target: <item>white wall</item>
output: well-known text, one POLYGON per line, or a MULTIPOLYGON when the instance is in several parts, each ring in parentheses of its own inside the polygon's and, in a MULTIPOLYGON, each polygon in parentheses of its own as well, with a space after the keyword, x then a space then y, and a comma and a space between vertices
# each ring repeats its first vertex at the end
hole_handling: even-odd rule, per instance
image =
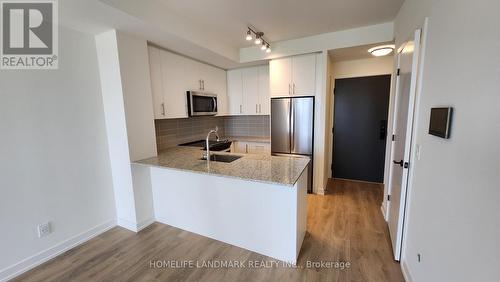
POLYGON ((397 42, 402 42, 411 35, 415 26, 423 22, 423 16, 429 16, 429 31, 424 63, 420 101, 418 109, 415 142, 421 146, 421 159, 414 162, 409 201, 406 235, 402 264, 407 274, 414 281, 496 281, 500 275, 500 246, 497 241, 500 236, 500 208, 498 204, 500 176, 500 115, 499 106, 500 72, 500 38, 498 34, 500 2, 491 0, 465 1, 443 0, 434 2, 415 0, 407 0, 396 20, 397 42), (441 139, 427 134, 430 108, 436 106, 452 106, 455 110, 450 140, 441 139), (417 262, 417 254, 421 254, 421 263, 417 262), (415 19, 415 14, 422 16, 415 19))
POLYGON ((117 222, 121 226, 131 230, 136 230, 137 220, 135 209, 135 204, 128 142, 123 93, 122 82, 118 52, 117 37, 115 29, 95 36, 101 82, 104 111, 108 141, 109 154, 113 179, 113 186, 116 203, 117 222))
POLYGON ((394 58, 391 54, 390 56, 378 57, 346 61, 334 62, 333 65, 333 73, 334 79, 357 77, 371 76, 387 74, 391 74, 393 70, 393 64, 394 58))
POLYGON ((0 280, 56 253, 77 242, 114 225, 115 210, 102 99, 94 37, 61 27, 59 35, 59 70, 0 71, 0 157, 0 227, 0 280), (53 232, 49 236, 38 239, 36 225, 50 220, 53 232))
POLYGON ((134 231, 139 230, 153 222, 154 215, 151 197, 152 197, 151 186, 147 179, 147 175, 138 167, 131 165, 131 161, 157 156, 156 148, 152 94, 151 89, 148 61, 147 40, 111 30, 96 36, 96 43, 102 88, 105 115, 116 205, 118 225, 134 231))
POLYGON ((152 95, 150 74, 148 49, 146 40, 126 34, 118 31, 117 38, 120 71, 126 119, 126 123, 129 151, 131 161, 134 161, 156 156, 157 154, 152 95))
POLYGON ((327 185, 328 175, 324 172, 326 171, 325 167, 328 159, 327 154, 328 149, 326 140, 327 122, 327 89, 326 85, 327 77, 327 51, 316 54, 316 87, 314 121, 314 141, 313 164, 313 192, 317 194, 324 194, 327 185))

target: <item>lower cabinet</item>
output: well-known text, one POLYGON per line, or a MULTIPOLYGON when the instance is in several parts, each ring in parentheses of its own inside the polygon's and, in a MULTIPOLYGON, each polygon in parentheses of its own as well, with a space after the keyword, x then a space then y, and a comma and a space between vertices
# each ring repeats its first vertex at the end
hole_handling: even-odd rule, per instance
POLYGON ((231 153, 250 154, 270 154, 271 152, 271 144, 266 142, 260 142, 238 141, 233 141, 231 149, 231 153))

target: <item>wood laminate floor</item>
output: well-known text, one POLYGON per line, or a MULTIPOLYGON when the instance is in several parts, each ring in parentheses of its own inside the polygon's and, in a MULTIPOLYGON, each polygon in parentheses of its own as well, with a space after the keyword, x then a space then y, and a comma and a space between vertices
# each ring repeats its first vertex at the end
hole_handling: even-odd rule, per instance
POLYGON ((16 281, 404 281, 399 264, 392 259, 392 253, 387 226, 382 217, 380 209, 383 194, 381 185, 353 182, 341 180, 330 180, 328 194, 324 196, 308 195, 308 213, 307 232, 298 261, 299 268, 290 268, 277 261, 265 256, 166 225, 156 223, 136 234, 120 227, 116 227, 18 277, 16 281), (218 262, 240 261, 246 268, 212 268, 202 267, 204 262, 218 262), (174 267, 151 267, 150 263, 159 260, 159 266, 175 263, 174 267), (317 263, 324 262, 333 262, 330 266, 307 265, 308 261, 317 263), (341 269, 335 262, 349 262, 351 267, 341 269), (263 263, 267 263, 267 268, 261 268, 263 263))

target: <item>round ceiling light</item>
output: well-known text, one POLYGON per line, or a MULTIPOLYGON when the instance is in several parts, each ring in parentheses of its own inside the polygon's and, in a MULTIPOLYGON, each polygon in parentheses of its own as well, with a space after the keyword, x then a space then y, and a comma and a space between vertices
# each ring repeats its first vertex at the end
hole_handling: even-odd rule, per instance
POLYGON ((395 46, 393 45, 384 45, 380 46, 377 46, 370 49, 367 51, 370 53, 374 56, 378 56, 377 57, 389 55, 391 53, 392 53, 395 48, 395 46))

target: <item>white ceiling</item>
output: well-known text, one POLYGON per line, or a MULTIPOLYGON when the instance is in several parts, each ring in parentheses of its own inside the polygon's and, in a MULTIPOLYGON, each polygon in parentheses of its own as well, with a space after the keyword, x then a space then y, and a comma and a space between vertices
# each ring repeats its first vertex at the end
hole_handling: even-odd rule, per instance
POLYGON ((226 69, 261 63, 257 60, 244 63, 240 62, 241 47, 253 46, 250 42, 243 40, 248 24, 265 32, 267 41, 274 42, 317 34, 393 21, 401 5, 404 0, 252 0, 246 1, 236 0, 76 0, 59 1, 59 22, 68 27, 93 34, 97 34, 113 28, 125 32, 136 35, 165 48, 226 69))
POLYGON ((331 58, 333 62, 347 61, 354 60, 371 58, 375 58, 367 51, 371 48, 377 46, 390 44, 394 44, 394 42, 383 42, 381 43, 359 46, 330 50, 328 53, 331 58))
POLYGON ((244 40, 247 25, 250 25, 265 33, 265 38, 272 42, 297 38, 323 33, 393 21, 404 0, 159 0, 169 11, 183 17, 191 22, 195 23, 209 35, 230 45, 238 48, 250 46, 252 44, 244 40))

